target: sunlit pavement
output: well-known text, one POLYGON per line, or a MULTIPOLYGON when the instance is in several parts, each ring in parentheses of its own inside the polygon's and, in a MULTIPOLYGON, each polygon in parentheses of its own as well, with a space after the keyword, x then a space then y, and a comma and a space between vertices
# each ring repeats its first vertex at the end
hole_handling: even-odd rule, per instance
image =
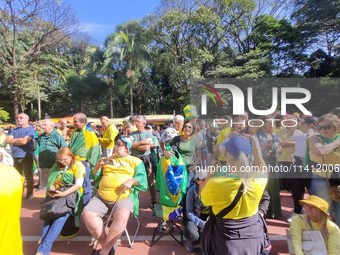
MULTIPOLYGON (((172 239, 170 235, 164 236, 161 240, 151 247, 149 245, 151 241, 154 228, 157 226, 152 217, 152 211, 149 207, 150 203, 150 197, 149 192, 140 192, 141 196, 140 203, 140 218, 141 226, 136 241, 131 250, 124 233, 120 239, 116 254, 133 255, 148 254, 152 255, 163 254, 201 254, 188 252, 185 247, 182 247, 172 239)), ((39 211, 44 198, 45 191, 34 192, 34 200, 22 205, 21 222, 24 255, 30 255, 34 254, 37 248, 37 243, 40 237, 42 228, 42 222, 39 218, 39 211)), ((288 254, 288 250, 285 237, 286 229, 290 226, 285 220, 293 213, 293 200, 290 193, 281 191, 282 203, 282 216, 277 219, 267 219, 272 246, 273 246, 271 254, 288 254)), ((89 245, 92 238, 83 223, 77 236, 70 239, 62 239, 58 238, 53 245, 51 255, 62 254, 67 254, 84 255, 91 254, 92 249, 89 245)), ((134 232, 137 224, 132 215, 128 224, 128 231, 131 236, 134 232)), ((179 236, 179 233, 175 232, 175 236, 179 236)))

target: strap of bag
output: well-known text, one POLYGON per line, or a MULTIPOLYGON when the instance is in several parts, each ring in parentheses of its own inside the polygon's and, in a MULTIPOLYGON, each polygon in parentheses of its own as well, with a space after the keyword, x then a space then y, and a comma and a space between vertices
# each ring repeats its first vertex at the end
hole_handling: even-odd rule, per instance
POLYGON ((225 208, 219 212, 216 216, 216 217, 220 217, 222 218, 230 212, 236 205, 240 199, 242 195, 242 191, 244 187, 244 185, 242 181, 241 184, 235 197, 231 204, 230 204, 225 208))
POLYGON ((311 226, 307 220, 306 221, 305 217, 303 217, 300 213, 298 216, 303 219, 306 223, 309 230, 309 231, 313 231, 312 227, 311 226))

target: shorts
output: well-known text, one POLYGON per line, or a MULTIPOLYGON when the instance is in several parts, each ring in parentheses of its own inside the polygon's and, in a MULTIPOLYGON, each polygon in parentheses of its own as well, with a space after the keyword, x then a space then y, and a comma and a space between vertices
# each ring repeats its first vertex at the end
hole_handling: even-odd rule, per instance
MULTIPOLYGON (((109 211, 110 213, 112 209, 115 204, 115 202, 110 202, 103 199, 98 195, 100 194, 96 194, 89 202, 85 207, 84 210, 87 210, 95 213, 102 217, 104 217, 109 211)), ((118 201, 117 205, 114 210, 113 214, 118 210, 122 208, 126 208, 127 209, 132 213, 133 213, 133 208, 134 206, 132 201, 130 197, 128 197, 118 201)))

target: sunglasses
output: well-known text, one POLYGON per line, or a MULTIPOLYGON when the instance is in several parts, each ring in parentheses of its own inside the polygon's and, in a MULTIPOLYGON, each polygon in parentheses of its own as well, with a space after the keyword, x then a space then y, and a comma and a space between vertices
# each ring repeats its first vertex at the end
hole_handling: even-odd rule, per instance
POLYGON ((324 126, 317 126, 317 129, 319 130, 326 129, 324 130, 329 130, 334 126, 332 125, 326 125, 324 126))

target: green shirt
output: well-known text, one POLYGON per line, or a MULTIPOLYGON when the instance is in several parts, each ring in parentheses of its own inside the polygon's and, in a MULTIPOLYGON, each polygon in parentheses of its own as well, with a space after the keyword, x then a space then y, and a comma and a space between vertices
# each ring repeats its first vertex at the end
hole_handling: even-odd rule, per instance
MULTIPOLYGON (((133 138, 132 143, 142 141, 148 138, 153 139, 153 135, 148 131, 141 132, 137 130, 137 131, 132 132, 130 135, 133 138)), ((132 149, 132 155, 135 156, 139 157, 148 155, 150 154, 150 150, 146 151, 141 151, 134 149, 132 149)))
POLYGON ((56 154, 59 148, 63 147, 67 147, 67 143, 66 145, 64 138, 55 130, 57 129, 53 129, 53 130, 48 136, 45 132, 38 137, 37 142, 39 145, 39 166, 42 168, 52 168, 56 161, 56 154))
MULTIPOLYGON (((193 160, 195 155, 195 151, 198 150, 200 150, 200 144, 197 138, 195 137, 191 137, 189 140, 185 141, 180 140, 179 143, 179 149, 178 151, 182 156, 187 166, 189 166, 193 165, 194 161, 193 160)), ((172 139, 169 144, 172 146, 173 145, 175 145, 176 139, 176 137, 172 139)))

